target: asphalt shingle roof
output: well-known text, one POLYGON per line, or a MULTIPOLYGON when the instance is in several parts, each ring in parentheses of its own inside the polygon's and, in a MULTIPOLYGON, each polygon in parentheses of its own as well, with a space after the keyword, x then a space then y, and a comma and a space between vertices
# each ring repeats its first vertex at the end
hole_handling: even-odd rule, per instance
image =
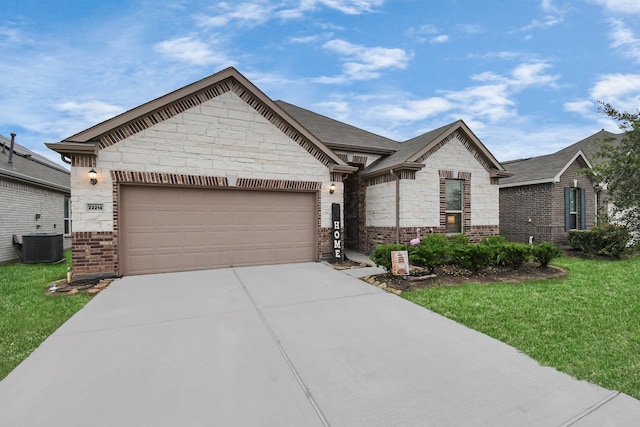
POLYGON ((533 182, 551 182, 556 176, 580 150, 585 155, 590 163, 596 162, 595 155, 600 149, 600 142, 612 138, 611 145, 618 145, 624 134, 616 134, 602 130, 582 140, 552 154, 524 159, 502 162, 503 166, 510 172, 514 174, 510 177, 501 179, 500 185, 533 182))
POLYGON ((0 134, 0 175, 8 176, 18 180, 31 182, 31 184, 49 187, 54 187, 63 191, 70 191, 70 172, 62 166, 55 163, 45 157, 33 152, 15 142, 14 147, 14 154, 12 157, 12 164, 8 164, 10 149, 10 140, 0 134), (2 149, 2 145, 4 145, 4 154, 2 149))
POLYGON ((279 100, 274 102, 309 131, 313 134, 323 143, 331 148, 337 149, 341 146, 348 147, 351 149, 356 149, 360 148, 364 150, 371 149, 392 152, 398 149, 398 142, 390 139, 364 130, 313 112, 297 106, 279 100))

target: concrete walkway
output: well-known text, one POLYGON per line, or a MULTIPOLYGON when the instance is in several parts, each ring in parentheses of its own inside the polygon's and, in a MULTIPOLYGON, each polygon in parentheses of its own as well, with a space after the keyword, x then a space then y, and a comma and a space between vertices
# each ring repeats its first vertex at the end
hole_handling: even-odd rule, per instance
POLYGON ((640 402, 628 396, 573 379, 551 368, 542 367, 513 348, 320 263, 309 263, 128 277, 115 281, 51 336, 11 374, 0 383, 0 426, 173 426, 547 426, 636 426, 640 417, 640 402))

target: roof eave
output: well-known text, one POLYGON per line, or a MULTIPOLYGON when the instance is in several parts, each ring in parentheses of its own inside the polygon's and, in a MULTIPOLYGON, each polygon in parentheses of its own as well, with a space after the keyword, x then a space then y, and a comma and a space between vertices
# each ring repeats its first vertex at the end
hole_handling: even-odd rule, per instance
POLYGON ((76 142, 62 141, 55 143, 44 143, 48 148, 63 155, 91 155, 96 156, 97 154, 98 142, 94 141, 82 142, 76 142))
POLYGON ((499 188, 505 188, 523 186, 543 184, 550 183, 555 183, 560 182, 553 178, 542 178, 542 179, 526 181, 519 182, 503 183, 499 184, 499 188))
POLYGON ((505 170, 491 169, 490 173, 490 177, 493 178, 506 178, 510 177, 514 175, 513 173, 505 170))
POLYGON ((393 149, 377 148, 376 147, 353 145, 349 144, 329 142, 323 143, 329 148, 333 150, 338 150, 354 152, 359 152, 371 154, 375 154, 388 155, 392 154, 397 150, 393 149))
POLYGON ((65 186, 54 183, 29 176, 15 172, 11 172, 0 168, 0 176, 10 179, 49 189, 65 193, 70 193, 70 187, 65 186))
POLYGON ((369 172, 365 171, 360 173, 360 176, 364 178, 368 178, 387 174, 393 172, 401 171, 405 170, 414 171, 418 171, 424 168, 425 164, 422 163, 410 162, 397 163, 397 164, 385 167, 378 170, 370 171, 369 172))

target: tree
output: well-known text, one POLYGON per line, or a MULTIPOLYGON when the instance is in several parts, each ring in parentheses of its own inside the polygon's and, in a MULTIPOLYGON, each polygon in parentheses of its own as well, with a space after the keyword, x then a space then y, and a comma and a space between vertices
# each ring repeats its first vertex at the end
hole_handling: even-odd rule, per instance
POLYGON ((614 146, 608 141, 601 141, 600 151, 596 155, 593 171, 597 180, 606 184, 610 203, 612 208, 612 218, 624 224, 636 236, 640 235, 640 117, 638 113, 620 112, 607 103, 600 103, 599 111, 619 122, 619 128, 624 131, 624 135, 619 145, 614 146))

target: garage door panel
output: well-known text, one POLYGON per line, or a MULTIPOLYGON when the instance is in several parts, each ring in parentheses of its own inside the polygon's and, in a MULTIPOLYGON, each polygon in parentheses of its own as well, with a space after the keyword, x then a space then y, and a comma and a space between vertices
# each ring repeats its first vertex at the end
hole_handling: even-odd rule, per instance
POLYGON ((180 271, 235 266, 243 266, 275 263, 313 261, 316 257, 317 216, 315 193, 269 192, 152 187, 122 186, 120 195, 121 229, 121 269, 123 274, 141 274, 157 272, 180 271))

